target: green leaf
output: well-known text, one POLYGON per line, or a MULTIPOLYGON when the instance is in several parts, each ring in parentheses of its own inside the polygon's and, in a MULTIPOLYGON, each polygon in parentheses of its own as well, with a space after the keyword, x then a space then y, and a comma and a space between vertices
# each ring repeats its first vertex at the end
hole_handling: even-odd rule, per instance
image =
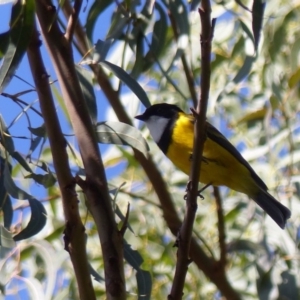
POLYGON ((93 40, 92 37, 95 25, 101 14, 112 2, 111 0, 97 0, 95 1, 94 1, 87 15, 87 20, 85 26, 85 28, 87 36, 91 42, 93 40))
POLYGON ((29 172, 33 172, 32 171, 29 165, 25 159, 19 152, 15 151, 16 152, 13 152, 11 156, 27 171, 29 172))
POLYGON ((87 107, 89 114, 92 120, 93 124, 96 124, 97 120, 97 113, 98 115, 97 109, 96 98, 94 90, 93 81, 93 76, 91 72, 79 66, 76 66, 76 70, 79 81, 83 94, 87 107))
POLYGON ((113 42, 113 40, 111 39, 104 41, 98 39, 97 43, 95 45, 93 53, 93 63, 97 63, 101 61, 104 61, 111 46, 113 42))
POLYGON ((15 151, 14 144, 13 140, 7 127, 3 119, 1 113, 0 116, 0 135, 1 143, 7 151, 11 154, 15 151))
POLYGON ((3 247, 10 249, 14 248, 16 244, 12 237, 12 235, 10 231, 9 231, 1 225, 0 226, 0 246, 3 247))
POLYGON ((294 300, 298 300, 299 298, 299 293, 297 285, 297 282, 294 274, 293 274, 288 270, 281 272, 282 281, 281 279, 281 284, 278 285, 279 295, 279 299, 285 299, 294 300))
POLYGON ((127 240, 123 240, 124 246, 124 257, 127 262, 137 271, 141 270, 140 269, 140 266, 143 262, 144 261, 142 257, 138 251, 132 249, 130 245, 125 241, 127 240))
POLYGON ((13 5, 10 24, 11 24, 9 40, 9 44, 4 55, 2 65, 0 69, 0 94, 10 81, 23 57, 26 51, 28 44, 30 41, 34 22, 35 6, 35 0, 29 0, 23 1, 19 0, 13 5))
POLYGON ((45 139, 46 138, 39 137, 37 137, 33 139, 32 138, 29 151, 28 156, 29 158, 31 155, 35 150, 41 142, 42 140, 44 143, 45 139))
POLYGON ((270 293, 273 288, 273 286, 271 278, 271 272, 272 268, 266 272, 257 264, 256 263, 257 272, 258 270, 259 277, 256 281, 257 288, 259 300, 264 300, 269 299, 269 297, 270 293))
POLYGON ((3 177, 4 175, 4 186, 7 191, 13 198, 21 200, 28 200, 33 198, 33 196, 32 196, 16 186, 11 176, 8 163, 5 163, 4 168, 3 177))
POLYGON ((5 228, 9 230, 11 226, 13 219, 13 209, 11 199, 6 192, 6 196, 5 199, 1 208, 3 213, 4 225, 5 228))
POLYGON ((90 263, 89 262, 89 266, 90 274, 92 275, 94 279, 95 280, 99 282, 103 282, 104 280, 104 278, 100 276, 98 272, 94 269, 90 263))
POLYGON ((255 45, 255 41, 253 35, 251 31, 248 27, 243 21, 239 20, 241 26, 243 30, 246 34, 251 40, 253 43, 253 45, 255 45))
POLYGON ((0 36, 0 58, 1 60, 4 56, 6 52, 9 45, 9 43, 10 31, 6 31, 8 32, 1 33, 0 36))
POLYGON ((138 299, 150 299, 152 287, 152 281, 150 273, 139 268, 143 262, 143 259, 139 252, 135 250, 132 249, 130 245, 125 241, 127 240, 123 240, 124 246, 124 257, 127 262, 128 263, 137 271, 136 275, 138 290, 138 295, 139 295, 138 299))
POLYGON ((117 10, 117 11, 113 13, 112 18, 111 25, 106 37, 107 41, 109 39, 113 39, 115 40, 120 39, 120 38, 123 34, 124 27, 125 29, 128 22, 129 24, 130 18, 129 14, 124 15, 124 8, 120 5, 117 10))
POLYGON ((300 66, 299 68, 295 70, 296 71, 292 73, 288 81, 288 84, 290 88, 294 88, 295 86, 299 84, 300 78, 300 66))
MULTIPOLYGON (((16 245, 15 241, 13 240, 11 232, 1 225, 0 226, 0 261, 7 256, 16 245)), ((0 271, 1 278, 5 278, 6 276, 2 273, 5 272, 5 268, 2 267, 0 271)))
POLYGON ((146 141, 143 137, 140 131, 134 127, 124 123, 118 122, 102 122, 98 123, 96 128, 97 140, 99 143, 108 144, 127 145, 132 147, 143 153, 146 157, 148 155, 149 147, 146 141))
POLYGON ((35 180, 38 183, 42 185, 46 188, 52 187, 56 183, 56 179, 52 173, 44 174, 45 175, 32 173, 24 177, 27 178, 31 178, 35 180))
POLYGON ((257 50, 260 38, 260 36, 262 28, 263 20, 264 16, 264 12, 266 4, 267 3, 262 0, 253 0, 252 13, 252 27, 254 38, 254 44, 255 50, 257 50))
POLYGON ((145 56, 143 66, 143 72, 147 71, 159 57, 165 47, 168 27, 167 21, 167 17, 165 12, 161 6, 158 2, 155 2, 155 7, 158 12, 160 16, 160 19, 155 22, 153 30, 152 39, 147 53, 145 56))
POLYGON ((46 223, 47 218, 46 215, 46 211, 43 205, 37 200, 33 198, 29 199, 28 200, 31 210, 31 216, 30 220, 28 224, 20 233, 13 237, 16 242, 24 239, 27 239, 33 236, 39 232, 43 229, 46 223))
POLYGON ((238 239, 238 240, 228 243, 227 248, 228 253, 239 252, 249 252, 255 255, 257 252, 262 251, 264 250, 263 246, 259 244, 246 240, 238 239))
POLYGON ((151 106, 149 99, 147 95, 138 82, 128 74, 128 73, 118 66, 111 63, 107 61, 103 61, 99 63, 106 67, 114 73, 120 80, 124 82, 139 99, 143 104, 146 108, 147 107, 151 106))
POLYGON ((244 63, 242 67, 240 69, 236 75, 233 80, 234 83, 237 84, 243 80, 250 72, 254 61, 255 61, 256 58, 252 56, 249 56, 247 55, 244 61, 244 63))
POLYGON ((137 270, 136 276, 138 292, 138 300, 151 300, 152 280, 150 272, 143 270, 139 270, 138 272, 137 270))
POLYGON ((143 70, 143 66, 145 59, 143 53, 144 55, 144 36, 145 35, 141 34, 137 36, 135 40, 136 44, 136 49, 135 62, 130 74, 131 77, 135 79, 137 79, 143 70))
POLYGON ((28 127, 28 128, 30 132, 38 137, 45 137, 46 135, 46 129, 44 124, 41 125, 41 126, 35 128, 31 127, 28 127))

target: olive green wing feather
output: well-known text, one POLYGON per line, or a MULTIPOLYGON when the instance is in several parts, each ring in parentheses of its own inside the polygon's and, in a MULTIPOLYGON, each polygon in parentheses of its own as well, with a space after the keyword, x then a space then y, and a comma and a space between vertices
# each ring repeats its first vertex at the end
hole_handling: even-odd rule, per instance
MULTIPOLYGON (((213 126, 210 123, 206 122, 206 137, 210 139, 222 147, 227 151, 233 156, 242 164, 248 169, 252 177, 263 190, 268 190, 267 186, 266 185, 262 180, 256 173, 250 165, 243 157, 237 149, 228 141, 226 137, 213 126)), ((191 122, 194 123, 194 116, 192 114, 188 115, 188 116, 191 122)))

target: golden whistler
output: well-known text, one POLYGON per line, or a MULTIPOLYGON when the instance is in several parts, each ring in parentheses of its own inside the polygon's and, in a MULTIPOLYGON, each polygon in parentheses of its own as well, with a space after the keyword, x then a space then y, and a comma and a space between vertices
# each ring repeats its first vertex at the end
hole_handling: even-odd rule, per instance
MULTIPOLYGON (((267 186, 238 151, 217 129, 206 121, 206 141, 205 139, 199 182, 206 184, 210 184, 214 186, 226 186, 236 191, 246 194, 256 202, 281 228, 285 227, 286 221, 291 215, 290 210, 276 200, 273 196, 269 194, 267 186)), ((167 157, 181 170, 185 173, 189 174, 192 161, 192 157, 194 134, 194 117, 185 113, 177 106, 163 103, 154 105, 148 108, 142 115, 136 116, 136 118, 145 122, 154 140, 167 157)))

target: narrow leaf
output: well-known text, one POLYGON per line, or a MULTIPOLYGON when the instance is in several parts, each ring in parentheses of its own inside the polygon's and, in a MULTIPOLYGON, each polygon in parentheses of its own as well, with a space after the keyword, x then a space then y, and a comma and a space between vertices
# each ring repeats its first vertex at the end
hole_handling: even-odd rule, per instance
POLYGON ((33 236, 42 230, 46 223, 47 218, 46 217, 46 211, 43 205, 37 200, 33 198, 32 199, 28 199, 31 210, 31 216, 30 220, 28 224, 20 233, 13 237, 16 242, 24 239, 27 239, 33 236))
POLYGON ((33 197, 18 187, 17 187, 12 178, 10 172, 8 163, 5 163, 3 175, 4 177, 4 186, 7 191, 13 198, 21 200, 30 200, 28 199, 34 198, 33 197))
POLYGON ((0 226, 0 246, 6 248, 11 249, 15 247, 15 242, 12 237, 11 232, 9 231, 1 225, 0 226))
POLYGON ((12 157, 27 171, 29 172, 33 172, 32 171, 29 165, 25 159, 19 152, 16 151, 12 153, 12 157))
POLYGON ((250 73, 252 66, 252 65, 256 58, 252 56, 249 56, 247 55, 244 62, 243 66, 240 69, 236 75, 233 80, 235 84, 237 84, 241 81, 250 73))
POLYGON ((264 13, 265 8, 266 4, 267 3, 262 0, 253 0, 252 13, 252 27, 255 43, 254 41, 255 50, 257 50, 260 38, 260 36, 262 28, 264 13))
POLYGON ((140 85, 139 83, 120 67, 111 63, 107 61, 103 61, 99 63, 112 71, 118 78, 126 84, 139 99, 144 105, 146 107, 152 106, 151 105, 149 99, 147 95, 140 85))
POLYGON ((123 242, 124 244, 124 257, 127 262, 137 271, 141 270, 140 269, 140 265, 143 263, 143 259, 139 252, 137 250, 133 250, 129 244, 124 240, 123 242))
POLYGON ((6 195, 5 200, 2 207, 4 223, 4 227, 9 230, 11 226, 13 219, 13 209, 11 199, 8 195, 6 195))
POLYGON ((87 20, 85 26, 85 28, 87 36, 91 42, 93 39, 93 33, 96 21, 97 21, 103 11, 111 4, 111 0, 97 0, 95 1, 94 1, 88 12, 87 16, 87 20))
POLYGON ((136 274, 137 283, 138 293, 138 300, 151 300, 152 280, 150 272, 143 270, 139 270, 136 274))
POLYGON ((149 47, 149 50, 145 56, 144 61, 143 68, 143 72, 147 71, 159 57, 163 50, 166 44, 165 41, 166 41, 168 26, 167 21, 167 17, 165 12, 161 6, 158 2, 155 2, 155 7, 158 12, 160 16, 160 19, 156 21, 154 25, 151 43, 149 47))
POLYGON ((92 275, 94 279, 95 280, 99 282, 103 282, 104 280, 104 278, 100 276, 98 272, 94 269, 90 263, 89 262, 89 266, 90 274, 92 275))
POLYGON ((38 137, 45 137, 46 135, 46 131, 45 124, 42 124, 41 126, 33 128, 34 127, 28 127, 28 128, 30 132, 38 137))
POLYGON ((1 143, 7 151, 11 154, 15 151, 14 144, 13 140, 7 127, 1 115, 0 116, 0 139, 1 143))
POLYGON ((26 51, 29 42, 31 37, 33 27, 35 8, 34 4, 34 0, 30 0, 24 1, 19 0, 13 5, 10 24, 11 24, 9 43, 5 53, 0 71, 0 94, 10 81, 23 57, 26 51))
POLYGON ((97 139, 99 143, 108 144, 127 145, 132 147, 143 153, 147 157, 149 149, 147 142, 143 137, 140 131, 133 127, 127 124, 119 122, 101 122, 103 123, 98 123, 96 129, 97 139))
POLYGON ((93 77, 91 72, 79 66, 76 66, 76 67, 77 74, 79 81, 87 107, 89 113, 93 123, 95 124, 97 121, 97 113, 98 115, 97 109, 96 98, 94 90, 93 81, 93 77))

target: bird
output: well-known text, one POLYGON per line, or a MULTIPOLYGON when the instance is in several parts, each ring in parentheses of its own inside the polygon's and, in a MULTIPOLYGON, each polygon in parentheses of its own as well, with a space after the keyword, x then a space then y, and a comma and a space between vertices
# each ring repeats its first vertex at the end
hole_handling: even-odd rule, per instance
MULTIPOLYGON (((209 186, 225 186, 238 192, 246 194, 252 199, 277 223, 280 228, 284 229, 287 221, 291 216, 290 210, 279 202, 269 193, 266 185, 240 153, 228 140, 225 136, 221 133, 212 125, 206 121, 205 126, 205 139, 201 165, 199 182, 209 186)), ((176 167, 185 173, 189 174, 192 162, 195 118, 192 114, 187 114, 176 105, 164 103, 159 103, 151 106, 146 109, 143 114, 135 116, 135 118, 144 122, 148 128, 153 139, 161 150, 172 162, 176 167)))

